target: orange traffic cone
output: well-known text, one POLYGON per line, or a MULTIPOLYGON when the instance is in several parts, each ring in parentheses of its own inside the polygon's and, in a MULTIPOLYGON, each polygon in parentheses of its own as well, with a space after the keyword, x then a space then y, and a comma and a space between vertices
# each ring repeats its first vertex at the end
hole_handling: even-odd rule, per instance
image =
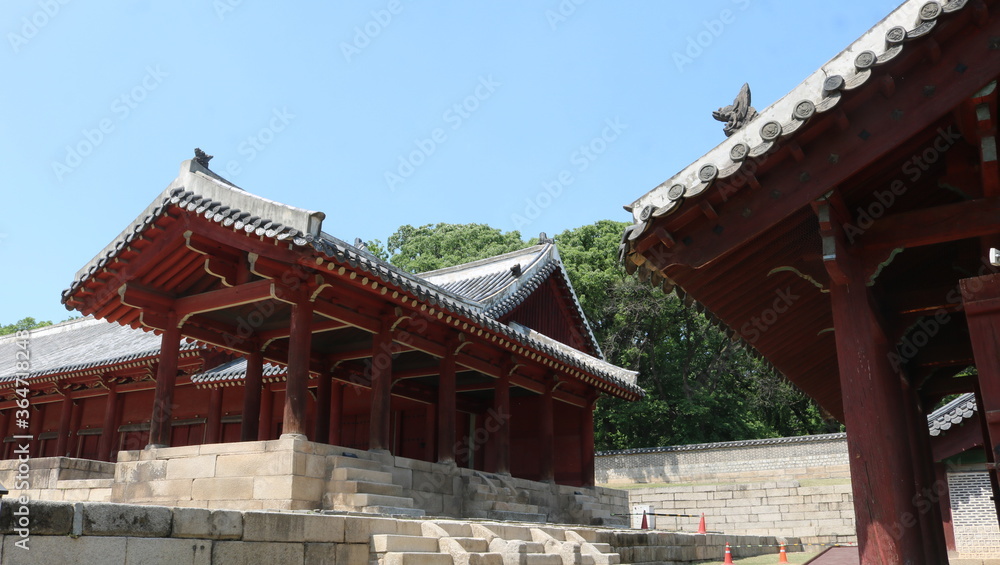
POLYGON ((641 524, 641 529, 645 530, 648 529, 647 515, 645 510, 643 513, 641 524))
POLYGON ((699 524, 698 530, 697 534, 705 534, 707 533, 705 517, 704 513, 702 513, 699 524))
POLYGON ((788 563, 788 561, 786 553, 785 544, 780 544, 779 549, 779 558, 778 563, 788 563))
POLYGON ((729 543, 726 543, 725 553, 724 560, 724 565, 729 564, 733 564, 733 562, 729 543))

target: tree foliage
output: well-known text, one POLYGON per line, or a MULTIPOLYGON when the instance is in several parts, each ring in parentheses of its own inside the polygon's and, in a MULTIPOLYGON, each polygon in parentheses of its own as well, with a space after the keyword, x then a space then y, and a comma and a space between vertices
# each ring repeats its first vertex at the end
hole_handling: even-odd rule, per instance
POLYGON ((388 260, 396 266, 411 272, 423 272, 460 264, 521 249, 526 245, 518 231, 504 232, 483 224, 453 224, 440 223, 415 227, 408 225, 402 226, 390 236, 384 245, 378 240, 368 243, 368 249, 375 255, 388 260))
MULTIPOLYGON (((617 261, 617 246, 626 223, 601 221, 560 233, 555 240, 575 290, 609 363, 639 371, 639 385, 646 390, 646 398, 633 403, 605 397, 595 411, 595 443, 599 450, 725 441, 818 433, 839 430, 839 424, 824 421, 816 404, 783 378, 752 357, 695 310, 684 306, 675 295, 666 295, 627 275, 617 261)), ((416 272, 446 267, 519 249, 527 245, 516 231, 505 233, 481 224, 437 224, 416 228, 406 225, 389 237, 385 249, 376 241, 368 248, 389 257, 392 264, 416 272)))
POLYGON ((52 321, 37 321, 32 317, 26 317, 13 323, 1 326, 0 327, 0 336, 5 335, 12 334, 18 331, 29 330, 52 325, 52 321))

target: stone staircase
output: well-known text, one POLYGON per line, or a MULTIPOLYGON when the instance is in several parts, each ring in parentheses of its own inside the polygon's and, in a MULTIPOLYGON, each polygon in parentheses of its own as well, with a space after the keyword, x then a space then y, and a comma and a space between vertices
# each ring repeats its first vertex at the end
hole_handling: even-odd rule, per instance
POLYGON ((414 507, 414 499, 403 496, 403 487, 393 483, 393 477, 386 467, 376 461, 343 455, 330 457, 332 467, 323 500, 323 509, 330 510, 360 512, 376 514, 418 517, 424 516, 425 512, 414 507))
POLYGON ((539 512, 539 507, 530 503, 528 492, 518 490, 513 483, 498 475, 488 475, 477 472, 472 476, 462 477, 463 485, 467 496, 464 508, 464 515, 469 518, 541 523, 547 522, 547 515, 539 512))
POLYGON ((603 526, 629 528, 629 518, 622 516, 612 516, 610 511, 594 496, 575 490, 567 507, 574 518, 573 523, 603 526))
POLYGON ((619 555, 611 552, 610 544, 593 541, 594 532, 568 530, 512 524, 472 523, 446 520, 421 522, 421 536, 407 535, 377 534, 372 536, 371 549, 378 565, 600 565, 621 563, 619 555))

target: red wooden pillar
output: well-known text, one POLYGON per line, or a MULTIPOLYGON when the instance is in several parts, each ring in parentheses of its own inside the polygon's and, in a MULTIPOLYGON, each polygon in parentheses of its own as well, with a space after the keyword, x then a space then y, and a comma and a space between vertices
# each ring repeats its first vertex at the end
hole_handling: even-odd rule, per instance
POLYGON ((594 486, 595 482, 594 422, 593 415, 596 400, 589 400, 585 406, 581 408, 581 452, 582 456, 581 467, 581 484, 584 486, 594 486))
POLYGON ((46 404, 39 404, 35 403, 30 409, 32 412, 28 427, 28 434, 32 438, 29 442, 29 454, 33 457, 41 457, 39 436, 43 428, 45 409, 46 404))
POLYGON ((934 466, 936 479, 936 484, 943 485, 943 489, 938 489, 939 495, 939 507, 942 519, 943 528, 946 547, 948 551, 957 551, 951 510, 950 491, 948 484, 947 469, 947 465, 943 462, 936 462, 934 466))
POLYGON ((436 426, 437 412, 435 404, 429 403, 425 405, 424 460, 431 462, 435 461, 436 447, 436 426))
POLYGON ((452 341, 447 341, 445 355, 440 361, 439 382, 438 386, 437 433, 438 463, 455 463, 456 431, 456 378, 454 349, 456 344, 452 341))
POLYGON ((553 392, 556 384, 554 380, 545 384, 545 389, 541 397, 540 432, 539 456, 540 466, 540 481, 555 481, 555 456, 554 405, 553 392))
POLYGON ((205 443, 217 443, 221 442, 222 432, 222 423, 221 425, 223 396, 224 390, 222 387, 214 387, 210 389, 209 410, 206 424, 205 443))
POLYGON ((893 371, 888 359, 889 347, 876 313, 872 307, 872 297, 859 268, 849 257, 841 258, 847 280, 846 284, 832 284, 830 289, 849 453, 858 539, 862 565, 925 564, 916 509, 910 502, 915 494, 913 467, 907 434, 899 375, 893 371))
POLYGON ((241 441, 252 441, 258 439, 261 404, 263 369, 263 354, 255 344, 247 358, 242 416, 241 423, 241 441))
POLYGON ((111 461, 112 450, 114 445, 114 441, 117 435, 117 425, 116 427, 118 400, 117 383, 110 381, 107 383, 108 389, 108 393, 106 397, 104 420, 103 419, 102 430, 98 445, 98 459, 104 461, 111 461))
POLYGON ((68 449, 73 409, 73 400, 67 392, 62 403, 57 441, 56 452, 57 456, 63 457, 68 455, 68 449))
POLYGON ((309 368, 312 336, 311 329, 312 311, 312 303, 300 298, 292 307, 288 356, 287 375, 282 431, 281 437, 307 439, 306 428, 306 410, 307 384, 309 368))
POLYGON ((935 481, 934 463, 926 415, 923 410, 916 392, 905 379, 902 383, 904 408, 910 441, 911 456, 914 466, 914 485, 917 497, 911 501, 914 507, 913 513, 918 515, 926 563, 932 564, 948 562, 947 551, 939 505, 933 503, 938 497, 935 481))
POLYGON ((338 381, 331 382, 330 408, 329 413, 329 443, 332 445, 341 445, 342 437, 342 420, 343 408, 344 384, 338 381))
POLYGON ((180 329, 177 323, 177 316, 173 311, 167 314, 167 322, 166 327, 161 336, 161 352, 157 370, 153 407, 150 424, 149 442, 146 448, 169 447, 170 439, 174 391, 177 375, 178 359, 180 340, 180 329))
POLYGON ((7 459, 10 455, 9 451, 10 447, 10 442, 3 442, 10 435, 15 435, 10 432, 11 415, 15 408, 0 411, 0 442, 4 443, 0 447, 0 458, 7 459))
POLYGON ((80 446, 79 437, 77 433, 80 428, 83 414, 83 403, 85 400, 81 399, 73 403, 73 414, 71 420, 69 436, 71 440, 68 447, 69 451, 71 457, 79 457, 80 453, 80 446))
POLYGON ((509 372, 499 378, 495 385, 493 409, 493 417, 498 421, 493 425, 497 426, 494 445, 496 450, 496 473, 510 476, 510 376, 509 372))
POLYGON ((328 374, 320 374, 318 378, 316 406, 316 415, 313 441, 324 443, 330 443, 330 430, 331 424, 330 420, 331 408, 332 386, 332 376, 328 374))
POLYGON ((259 419, 257 440, 271 440, 271 430, 273 419, 273 410, 274 398, 273 393, 268 386, 263 386, 261 393, 261 407, 259 413, 259 419))
POLYGON ((997 468, 1000 461, 1000 273, 960 280, 964 308, 968 324, 977 372, 977 400, 981 417, 984 423, 984 448, 987 458, 987 468, 990 475, 998 518, 1000 522, 1000 479, 997 468))
POLYGON ((371 400, 369 449, 373 451, 389 451, 391 447, 391 422, 392 344, 391 325, 383 320, 380 330, 372 336, 371 381, 371 400))

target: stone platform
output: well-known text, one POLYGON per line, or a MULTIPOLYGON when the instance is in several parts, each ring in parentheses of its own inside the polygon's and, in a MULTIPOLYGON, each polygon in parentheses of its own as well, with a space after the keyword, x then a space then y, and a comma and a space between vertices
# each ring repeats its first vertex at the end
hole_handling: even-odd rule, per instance
POLYGON ((538 565, 644 563, 678 564, 722 558, 726 542, 734 546, 734 557, 746 557, 775 551, 775 538, 664 533, 652 531, 626 531, 596 527, 474 520, 378 517, 355 513, 237 511, 89 502, 29 501, 24 510, 18 502, 6 499, 0 507, 0 562, 26 565, 62 563, 199 565, 213 563, 250 563, 374 565, 420 564, 439 565, 538 565))
POLYGON ((18 461, 0 461, 0 482, 11 489, 10 497, 25 495, 36 500, 110 502, 234 510, 295 510, 355 512, 386 515, 426 516, 590 525, 626 525, 621 515, 627 513, 628 495, 622 491, 598 487, 576 487, 526 480, 435 463, 295 439, 283 439, 267 441, 237 442, 119 452, 117 464, 67 458, 41 458, 28 461, 28 488, 17 489, 18 461))

